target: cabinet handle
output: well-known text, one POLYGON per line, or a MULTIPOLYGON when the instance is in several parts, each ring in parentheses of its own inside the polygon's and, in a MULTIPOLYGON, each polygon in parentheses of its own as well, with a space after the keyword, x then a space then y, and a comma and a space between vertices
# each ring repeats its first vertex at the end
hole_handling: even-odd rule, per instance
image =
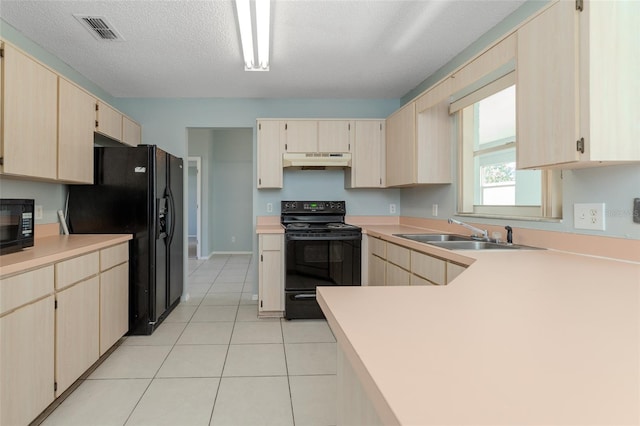
POLYGON ((260 258, 261 263, 263 260, 263 256, 261 253, 260 258))

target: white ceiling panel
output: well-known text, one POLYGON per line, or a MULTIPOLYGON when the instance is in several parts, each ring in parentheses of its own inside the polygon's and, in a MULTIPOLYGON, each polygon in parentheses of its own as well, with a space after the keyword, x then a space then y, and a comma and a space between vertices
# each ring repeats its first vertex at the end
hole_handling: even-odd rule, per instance
POLYGON ((233 0, 194 0, 62 1, 0 0, 0 17, 101 87, 115 97, 143 97, 400 98, 521 5, 523 0, 272 0, 271 25, 271 59, 269 72, 245 72, 233 0), (125 41, 98 41, 73 15, 104 16, 123 37, 125 41))

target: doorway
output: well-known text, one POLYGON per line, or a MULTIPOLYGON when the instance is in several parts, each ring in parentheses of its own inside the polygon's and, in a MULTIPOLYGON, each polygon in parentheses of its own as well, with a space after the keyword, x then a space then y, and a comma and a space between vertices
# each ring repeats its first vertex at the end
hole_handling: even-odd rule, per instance
MULTIPOLYGON (((253 231, 253 128, 187 128, 188 133, 187 144, 189 157, 199 157, 201 161, 201 173, 199 174, 201 183, 201 200, 199 205, 201 211, 200 236, 200 259, 206 259, 215 254, 244 254, 253 253, 254 236, 253 231)), ((193 191, 189 189, 189 195, 193 191)))
POLYGON ((201 208, 200 210, 202 196, 201 165, 201 157, 190 157, 188 159, 188 257, 199 259, 201 256, 201 208))

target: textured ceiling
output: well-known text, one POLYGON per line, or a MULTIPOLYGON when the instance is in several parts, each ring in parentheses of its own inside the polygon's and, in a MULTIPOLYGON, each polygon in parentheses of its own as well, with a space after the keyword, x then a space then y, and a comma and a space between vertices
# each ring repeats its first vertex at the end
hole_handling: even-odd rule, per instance
POLYGON ((139 97, 400 98, 521 5, 525 0, 272 0, 271 25, 272 31, 270 72, 244 72, 233 0, 194 0, 62 1, 0 0, 0 17, 115 97, 139 97), (98 41, 74 18, 74 14, 104 16, 124 38, 123 42, 98 41))

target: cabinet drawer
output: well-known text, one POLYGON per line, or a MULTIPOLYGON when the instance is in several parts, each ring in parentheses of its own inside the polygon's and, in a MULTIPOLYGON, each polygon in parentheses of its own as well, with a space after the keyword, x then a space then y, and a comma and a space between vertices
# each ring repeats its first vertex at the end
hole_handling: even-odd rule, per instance
POLYGON ((408 249, 391 243, 387 243, 387 247, 386 249, 387 255, 386 260, 407 270, 410 270, 410 261, 411 257, 410 255, 411 251, 408 249))
POLYGON ((434 285, 433 283, 419 276, 412 274, 411 273, 410 280, 410 285, 413 286, 427 286, 434 285))
POLYGON ((413 273, 426 279, 434 283, 434 284, 443 285, 446 283, 445 279, 446 261, 418 252, 412 251, 411 256, 411 263, 412 267, 411 269, 413 273))
POLYGON ((386 286, 406 286, 410 285, 410 275, 411 275, 408 271, 390 263, 387 263, 386 268, 386 286))
POLYGON ((466 270, 466 266, 464 266, 449 262, 447 262, 446 269, 446 276, 447 284, 449 283, 459 275, 466 270))
POLYGON ((369 237, 369 242, 370 252, 375 255, 383 259, 386 259, 386 242, 378 238, 373 237, 369 237))
POLYGON ((53 292, 54 288, 54 267, 53 265, 5 278, 0 280, 0 314, 2 314, 53 292))
POLYGON ((94 252, 89 254, 81 256, 55 264, 55 288, 60 289, 82 280, 93 275, 99 274, 99 252, 94 252))
POLYGON ((104 271, 124 262, 128 261, 129 257, 128 243, 123 243, 118 245, 104 249, 100 251, 100 270, 104 271))
POLYGON ((260 236, 261 247, 261 251, 280 251, 282 248, 283 235, 279 234, 274 234, 270 235, 268 234, 264 234, 260 236))

